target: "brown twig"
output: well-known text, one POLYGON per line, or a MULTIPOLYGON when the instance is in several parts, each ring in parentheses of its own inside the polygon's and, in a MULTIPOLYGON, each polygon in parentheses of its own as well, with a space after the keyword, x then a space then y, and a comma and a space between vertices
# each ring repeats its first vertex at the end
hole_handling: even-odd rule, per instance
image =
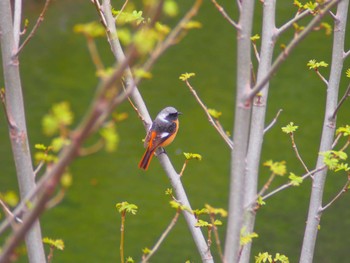
POLYGON ((350 84, 349 84, 343 96, 339 102, 333 114, 332 115, 332 119, 336 119, 335 118, 340 108, 348 97, 350 97, 350 84))
MULTIPOLYGON (((266 199, 283 190, 292 186, 294 185, 290 182, 281 186, 270 192, 264 196, 260 197, 263 199, 261 200, 266 200, 266 199)), ((302 180, 304 180, 308 177, 309 177, 318 172, 324 169, 328 166, 324 165, 320 167, 310 171, 304 175, 302 176, 302 180)))
POLYGON ((176 224, 181 213, 181 209, 178 209, 176 213, 168 226, 162 234, 158 241, 156 243, 151 250, 149 254, 147 254, 147 256, 142 258, 142 263, 146 263, 154 254, 158 249, 166 237, 174 227, 176 224))
POLYGON ((41 23, 44 19, 44 17, 51 1, 52 0, 46 0, 45 4, 36 22, 36 23, 31 31, 27 37, 23 42, 18 49, 18 50, 15 55, 16 56, 20 55, 19 54, 28 43, 30 40, 32 38, 39 27, 41 23))
POLYGON ((263 132, 264 134, 269 130, 275 125, 280 114, 283 110, 281 109, 279 109, 276 115, 269 125, 265 128, 263 132))
POLYGON ((309 173, 309 169, 308 168, 301 157, 299 151, 295 142, 294 133, 292 132, 290 133, 289 133, 291 140, 293 149, 299 161, 300 161, 304 168, 307 173, 309 173))
POLYGON ((345 184, 338 194, 327 204, 321 208, 320 207, 321 212, 325 211, 327 209, 339 199, 342 195, 348 191, 350 183, 350 174, 349 172, 347 180, 345 184))
POLYGON ((188 80, 185 80, 186 85, 187 85, 191 92, 206 114, 210 123, 211 123, 221 136, 225 141, 230 148, 233 149, 233 143, 230 138, 226 135, 225 131, 222 128, 220 124, 220 126, 216 124, 216 122, 213 117, 209 113, 207 108, 199 97, 194 89, 191 85, 188 80))
POLYGON ((223 7, 218 4, 216 0, 211 0, 213 4, 214 4, 216 8, 222 15, 234 28, 239 29, 239 25, 232 19, 230 17, 226 12, 223 7))

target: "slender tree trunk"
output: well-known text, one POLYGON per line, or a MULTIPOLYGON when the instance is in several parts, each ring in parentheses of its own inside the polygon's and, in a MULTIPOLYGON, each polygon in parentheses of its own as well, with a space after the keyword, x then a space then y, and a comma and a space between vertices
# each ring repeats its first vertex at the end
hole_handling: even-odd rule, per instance
MULTIPOLYGON (((327 151, 332 149, 332 146, 336 124, 336 120, 332 118, 332 116, 337 106, 338 93, 344 59, 344 51, 345 29, 346 29, 349 0, 343 0, 338 4, 334 27, 334 33, 332 59, 330 77, 328 85, 326 107, 324 120, 320 147, 319 152, 327 151)), ((304 234, 304 238, 301 252, 300 263, 308 263, 313 261, 314 252, 320 219, 322 215, 322 198, 324 189, 324 185, 326 180, 327 170, 324 169, 314 175, 313 182, 306 227, 304 234)), ((323 156, 319 155, 316 166, 319 167, 323 165, 323 156)))
MULTIPOLYGON (((245 208, 243 228, 247 233, 251 233, 254 231, 254 227, 256 214, 254 210, 255 202, 252 202, 256 199, 257 193, 259 167, 261 155, 261 150, 263 141, 267 100, 268 94, 269 82, 267 82, 262 90, 261 90, 259 98, 256 98, 253 105, 250 128, 248 152, 247 155, 247 172, 245 180, 244 201, 245 208)), ((263 77, 268 73, 271 67, 271 63, 275 44, 275 34, 276 30, 275 25, 275 14, 276 0, 264 0, 262 35, 262 40, 259 65, 257 77, 257 82, 260 82, 263 77)), ((252 243, 250 241, 243 249, 240 262, 245 263, 249 263, 251 247, 252 243)))
MULTIPOLYGON (((28 193, 35 187, 35 183, 32 162, 27 134, 24 108, 23 103, 22 90, 19 69, 19 62, 17 56, 13 56, 17 52, 18 44, 18 36, 15 38, 14 27, 12 20, 10 1, 2 0, 0 3, 0 28, 1 46, 5 84, 6 100, 6 108, 9 124, 9 132, 18 180, 21 199, 25 198, 28 193)), ((29 261, 30 263, 46 262, 42 241, 40 225, 38 219, 25 237, 29 261)), ((18 5, 18 1, 15 2, 16 9, 18 5)), ((20 16, 20 10, 16 11, 20 16)))
POLYGON ((254 9, 254 1, 243 1, 240 16, 237 40, 238 45, 237 52, 237 76, 236 95, 235 118, 233 133, 233 139, 234 147, 231 154, 231 176, 229 202, 229 206, 228 225, 226 233, 225 254, 225 259, 227 263, 238 262, 239 256, 240 240, 240 236, 243 220, 243 206, 244 180, 246 172, 246 157, 248 142, 251 105, 244 102, 244 95, 249 93, 251 86, 251 40, 250 40, 252 28, 254 9))

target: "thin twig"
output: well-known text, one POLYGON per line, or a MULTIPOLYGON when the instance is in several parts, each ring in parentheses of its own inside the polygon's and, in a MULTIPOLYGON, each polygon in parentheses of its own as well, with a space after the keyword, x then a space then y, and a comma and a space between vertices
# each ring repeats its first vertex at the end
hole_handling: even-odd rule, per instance
POLYGON ((213 214, 209 214, 210 218, 213 230, 214 230, 215 241, 217 246, 217 250, 220 257, 222 263, 225 263, 225 259, 222 251, 221 244, 217 227, 215 223, 215 218, 213 214))
POLYGON ((283 110, 281 109, 279 109, 276 115, 269 125, 265 128, 263 132, 264 134, 268 131, 275 125, 280 114, 283 110))
POLYGON ((258 196, 262 196, 269 187, 274 179, 276 175, 275 173, 272 173, 269 178, 260 191, 259 190, 258 196))
POLYGON ((294 133, 292 132, 290 133, 289 134, 292 142, 292 146, 295 153, 299 161, 300 161, 304 168, 307 173, 309 173, 309 170, 305 163, 301 157, 301 156, 298 149, 296 144, 295 142, 294 133))
POLYGON ((315 71, 316 73, 326 85, 327 86, 328 86, 328 82, 324 77, 319 71, 317 68, 315 71))
POLYGON ((337 195, 326 205, 321 208, 320 207, 321 212, 325 211, 327 209, 339 199, 342 195, 348 191, 350 183, 350 173, 348 176, 348 179, 343 187, 337 195))
MULTIPOLYGON (((16 219, 17 222, 22 223, 21 219, 17 217, 15 217, 11 211, 7 206, 4 201, 0 198, 0 205, 2 208, 7 217, 10 217, 12 219, 16 219)), ((10 220, 13 221, 12 226, 13 228, 17 226, 14 224, 14 220, 10 220)))
POLYGON ((300 33, 297 37, 294 38, 280 54, 271 66, 270 70, 262 80, 255 85, 244 98, 244 102, 251 101, 256 94, 262 89, 272 76, 291 53, 298 44, 307 36, 328 12, 332 7, 341 0, 332 0, 327 4, 325 8, 319 11, 319 12, 304 29, 300 33))
POLYGON ((99 54, 98 50, 96 46, 96 44, 93 38, 89 36, 86 36, 88 49, 93 62, 96 68, 97 72, 104 70, 104 66, 101 58, 99 54))
POLYGON ((180 215, 181 210, 177 210, 176 214, 175 215, 168 226, 154 246, 151 250, 149 254, 147 254, 147 256, 142 259, 142 263, 146 263, 154 254, 158 249, 166 237, 174 227, 176 224, 180 215))
POLYGON ((204 104, 197 94, 193 87, 191 85, 187 79, 185 82, 188 87, 195 98, 202 108, 206 114, 210 123, 211 123, 221 136, 225 141, 230 148, 233 149, 233 143, 220 126, 218 126, 213 118, 208 111, 207 107, 204 104))
POLYGON ((118 20, 119 16, 126 7, 126 5, 127 5, 129 0, 126 0, 123 5, 121 9, 120 8, 120 12, 115 18, 116 22, 118 20))
MULTIPOLYGON (((264 196, 260 197, 263 199, 261 200, 266 200, 266 199, 283 190, 292 186, 294 185, 290 182, 281 186, 270 192, 264 196)), ((302 176, 302 180, 304 180, 308 177, 309 177, 318 172, 326 168, 328 166, 324 165, 320 167, 310 171, 304 175, 302 176)))
POLYGON ((333 114, 332 115, 332 119, 336 119, 335 118, 340 108, 347 98, 350 97, 350 84, 349 84, 343 96, 339 102, 333 114))
POLYGON ((292 26, 294 26, 292 25, 306 16, 310 14, 310 10, 308 9, 307 9, 301 12, 296 14, 294 18, 290 20, 286 23, 280 27, 276 30, 277 32, 277 36, 281 35, 284 32, 292 26))
POLYGON ((223 7, 218 4, 216 0, 211 0, 213 4, 214 4, 216 8, 222 15, 234 28, 239 29, 239 25, 232 19, 230 17, 226 12, 223 7))
POLYGON ((189 160, 187 159, 186 159, 181 170, 179 174, 179 175, 181 178, 183 174, 187 165, 189 160))
POLYGON ((39 27, 41 23, 44 19, 45 14, 48 9, 49 5, 51 1, 52 0, 46 0, 45 4, 42 11, 39 16, 32 30, 27 37, 20 46, 18 50, 15 55, 16 56, 20 55, 19 54, 26 45, 27 45, 31 38, 32 38, 39 27))

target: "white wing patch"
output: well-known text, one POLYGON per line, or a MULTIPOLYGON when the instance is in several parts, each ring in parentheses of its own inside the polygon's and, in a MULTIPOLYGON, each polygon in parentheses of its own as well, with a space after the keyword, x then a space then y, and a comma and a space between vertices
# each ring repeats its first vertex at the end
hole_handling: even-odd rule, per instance
POLYGON ((160 137, 163 138, 167 137, 171 134, 167 132, 163 132, 160 137))

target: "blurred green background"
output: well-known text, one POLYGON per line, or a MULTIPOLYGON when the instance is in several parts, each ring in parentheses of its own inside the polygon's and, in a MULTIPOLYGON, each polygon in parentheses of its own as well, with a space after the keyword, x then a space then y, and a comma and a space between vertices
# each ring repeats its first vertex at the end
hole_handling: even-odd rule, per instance
MULTIPOLYGON (((130 118, 118 125, 118 130, 121 140, 117 151, 112 154, 102 152, 76 160, 70 168, 75 179, 62 203, 42 216, 41 221, 44 236, 63 239, 66 246, 64 251, 55 251, 53 262, 119 262, 120 216, 114 207, 117 202, 127 201, 140 206, 136 216, 127 216, 125 255, 140 261, 143 247, 152 247, 176 212, 169 205, 169 198, 163 193, 171 185, 155 158, 147 172, 139 171, 137 164, 143 153, 142 140, 145 134, 143 125, 127 102, 118 108, 118 112, 127 112, 130 118)), ((229 178, 230 152, 228 148, 207 120, 206 116, 186 87, 178 78, 183 72, 195 72, 196 76, 191 82, 206 105, 222 112, 221 121, 226 130, 232 131, 235 88, 236 32, 223 18, 209 1, 205 1, 196 19, 202 23, 203 27, 193 31, 181 42, 167 51, 152 71, 153 79, 142 82, 139 88, 153 117, 165 106, 172 105, 182 112, 180 130, 176 141, 166 149, 175 167, 179 172, 184 161, 183 152, 198 152, 204 157, 201 162, 190 162, 182 179, 193 208, 201 208, 207 203, 215 207, 227 208, 229 178)), ((30 141, 33 152, 35 143, 49 143, 49 139, 42 134, 41 120, 54 102, 69 101, 75 114, 75 123, 79 122, 90 102, 98 82, 84 37, 73 33, 74 24, 98 20, 95 8, 89 1, 74 1, 62 0, 53 2, 40 28, 21 56, 21 72, 30 141)), ((318 146, 323 119, 326 87, 313 71, 308 70, 306 63, 311 59, 331 61, 332 38, 319 31, 311 34, 292 54, 271 81, 267 123, 273 119, 279 109, 284 109, 277 123, 265 136, 262 160, 286 161, 288 170, 300 175, 304 172, 292 150, 289 137, 281 132, 280 127, 292 121, 300 127, 295 137, 301 154, 310 169, 314 166, 318 153, 318 146)), ((254 240, 252 260, 260 252, 281 253, 287 255, 291 262, 296 262, 299 257, 308 206, 311 182, 307 181, 302 186, 286 190, 267 200, 267 205, 258 211, 256 228, 259 238, 254 240)), ((345 195, 323 215, 316 248, 315 262, 347 262, 350 225, 349 195, 345 195)), ((184 220, 180 217, 179 222, 150 262, 199 262, 200 259, 184 220)), ((4 115, 2 110, 0 128, 0 191, 17 190, 15 173, 4 115)), ((326 185, 324 201, 330 200, 341 188, 346 180, 345 175, 329 174, 326 185)), ((280 25, 294 15, 295 9, 291 1, 278 1, 277 24, 280 25)), ((25 1, 24 16, 33 24, 43 5, 43 1, 25 1)), ((105 65, 112 65, 114 60, 107 41, 101 38, 96 41, 105 65)), ((253 35, 261 32, 261 4, 257 0, 253 35)), ((349 101, 343 107, 338 120, 338 125, 349 124, 349 101)), ((237 14, 235 2, 226 0, 220 2, 230 14, 237 14)), ((191 1, 180 1, 179 19, 191 5, 191 1)), ((277 52, 280 44, 285 43, 294 35, 291 29, 277 43, 277 52)), ((268 179, 269 173, 263 166, 260 173, 261 185, 268 179)), ((288 178, 276 178, 272 188, 286 182, 288 178)), ((349 82, 344 78, 341 83, 341 96, 349 82)), ((174 25, 178 19, 163 19, 164 24, 174 25)), ((219 231, 223 243, 226 223, 224 219, 224 225, 219 231)), ((122 5, 121 1, 112 1, 117 10, 122 5)), ((328 77, 329 69, 321 69, 324 76, 328 77)), ((219 262, 214 243, 213 254, 219 262)), ((27 262, 23 256, 19 262, 27 262)), ((350 66, 347 60, 345 70, 350 66)), ((350 42, 347 36, 347 48, 350 42)))

